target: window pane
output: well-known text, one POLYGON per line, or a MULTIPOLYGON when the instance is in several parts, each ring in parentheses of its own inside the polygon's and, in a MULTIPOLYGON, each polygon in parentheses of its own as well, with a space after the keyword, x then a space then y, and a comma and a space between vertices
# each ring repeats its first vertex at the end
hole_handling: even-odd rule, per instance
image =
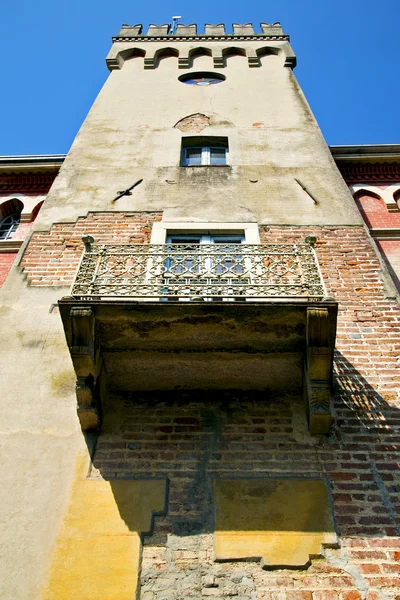
POLYGON ((210 150, 210 164, 215 165, 222 164, 226 164, 226 149, 221 147, 211 147, 210 150))
POLYGON ((187 166, 194 165, 201 165, 202 149, 200 148, 186 148, 185 153, 185 163, 187 166))
POLYGON ((16 213, 8 216, 0 222, 0 240, 7 240, 11 238, 16 231, 20 222, 20 213, 16 213))
POLYGON ((240 234, 233 234, 229 235, 219 234, 215 234, 211 236, 211 243, 218 244, 240 244, 244 242, 244 236, 240 234))

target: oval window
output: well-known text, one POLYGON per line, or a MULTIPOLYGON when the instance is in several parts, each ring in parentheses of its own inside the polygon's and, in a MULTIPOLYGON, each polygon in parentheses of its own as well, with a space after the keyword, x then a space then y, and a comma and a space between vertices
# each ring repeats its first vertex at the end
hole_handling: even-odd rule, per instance
POLYGON ((193 85, 205 86, 212 85, 220 83, 226 79, 225 76, 217 73, 205 72, 198 72, 194 73, 189 73, 182 75, 178 78, 179 81, 186 84, 193 85))

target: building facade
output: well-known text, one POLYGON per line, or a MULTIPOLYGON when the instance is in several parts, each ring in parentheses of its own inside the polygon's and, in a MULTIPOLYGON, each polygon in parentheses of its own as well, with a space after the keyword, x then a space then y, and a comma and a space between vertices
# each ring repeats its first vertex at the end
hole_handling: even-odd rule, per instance
POLYGON ((397 210, 397 157, 391 152, 328 147, 294 76, 295 55, 280 24, 261 24, 261 34, 248 25, 234 25, 231 35, 220 25, 206 25, 204 33, 180 24, 172 34, 168 26, 122 26, 106 61, 111 72, 67 155, 2 290, 3 389, 1 441, 4 463, 2 598, 157 600, 219 598, 282 600, 373 600, 398 598, 400 543, 398 488, 400 314, 396 284, 396 261, 387 241, 396 242, 396 221, 388 221, 391 236, 374 231, 386 227, 371 214, 384 209, 394 218, 397 210), (385 179, 368 179, 374 171, 396 173, 385 179))
POLYGON ((339 168, 353 195, 366 224, 380 252, 398 291, 400 290, 400 184, 400 174, 399 161, 400 147, 396 145, 375 145, 373 146, 362 146, 332 147, 331 150, 339 168))
POLYGON ((30 230, 31 224, 35 219, 64 159, 64 156, 54 155, 42 156, 0 157, 0 288, 5 280, 23 242, 30 230))

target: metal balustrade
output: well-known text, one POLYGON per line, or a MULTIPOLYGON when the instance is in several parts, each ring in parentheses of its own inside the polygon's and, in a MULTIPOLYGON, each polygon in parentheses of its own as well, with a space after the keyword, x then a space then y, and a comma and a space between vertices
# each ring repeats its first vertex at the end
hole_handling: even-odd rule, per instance
POLYGON ((85 248, 71 292, 72 297, 83 300, 98 299, 119 299, 179 301, 206 301, 217 300, 264 301, 277 299, 322 300, 326 294, 312 242, 301 244, 264 244, 256 245, 221 243, 217 244, 166 244, 162 245, 146 244, 95 245, 91 236, 84 236, 85 248))

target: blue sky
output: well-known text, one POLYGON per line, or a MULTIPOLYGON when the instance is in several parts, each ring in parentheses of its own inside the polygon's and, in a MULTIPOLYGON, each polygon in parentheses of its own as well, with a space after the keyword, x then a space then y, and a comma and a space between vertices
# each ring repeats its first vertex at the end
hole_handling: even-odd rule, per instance
POLYGON ((104 60, 111 44, 111 37, 117 33, 122 23, 135 24, 168 23, 173 15, 182 15, 182 24, 197 23, 201 32, 205 23, 226 23, 229 31, 233 22, 242 23, 252 22, 258 27, 261 21, 269 23, 280 21, 289 35, 299 61, 295 73, 329 144, 400 143, 399 103, 400 89, 398 29, 400 13, 400 0, 249 0, 242 2, 235 0, 203 1, 197 6, 181 0, 140 2, 122 0, 112 3, 108 0, 69 0, 62 2, 51 0, 3 0, 0 27, 0 46, 2 58, 2 90, 0 104, 2 119, 0 133, 0 155, 55 153, 67 152, 79 127, 108 74, 104 60))

